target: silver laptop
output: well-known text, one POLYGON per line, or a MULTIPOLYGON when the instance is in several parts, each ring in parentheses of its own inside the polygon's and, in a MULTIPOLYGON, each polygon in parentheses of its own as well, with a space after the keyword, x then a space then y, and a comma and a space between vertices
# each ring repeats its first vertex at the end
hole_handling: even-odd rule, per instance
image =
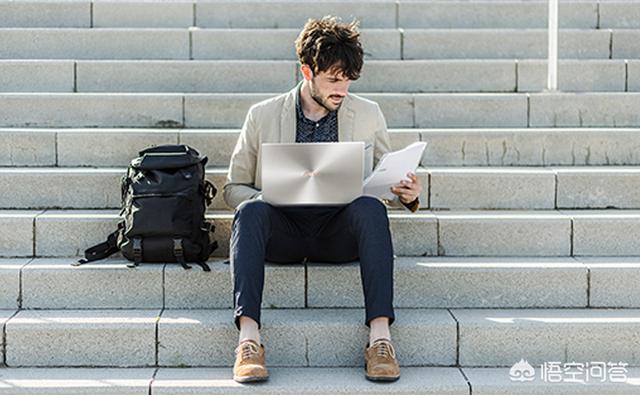
POLYGON ((364 153, 365 142, 337 142, 333 143, 262 143, 261 167, 262 173, 262 197, 264 201, 274 205, 339 205, 349 203, 356 198, 362 195, 363 189, 364 153))

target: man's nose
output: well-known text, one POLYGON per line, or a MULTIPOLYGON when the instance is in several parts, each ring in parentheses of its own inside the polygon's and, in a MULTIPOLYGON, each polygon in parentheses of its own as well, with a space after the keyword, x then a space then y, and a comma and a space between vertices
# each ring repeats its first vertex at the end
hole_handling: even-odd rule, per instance
POLYGON ((338 85, 336 93, 342 96, 346 96, 348 92, 349 84, 347 83, 343 84, 338 85))

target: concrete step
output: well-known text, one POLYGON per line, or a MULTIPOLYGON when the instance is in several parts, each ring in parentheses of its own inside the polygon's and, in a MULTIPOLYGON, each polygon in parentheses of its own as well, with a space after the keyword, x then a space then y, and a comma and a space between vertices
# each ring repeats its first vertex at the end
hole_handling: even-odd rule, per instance
MULTIPOLYGON (((9 59, 127 59, 202 60, 214 59, 218 60, 231 59, 297 60, 294 43, 302 27, 302 23, 297 29, 211 29, 189 28, 100 28, 85 29, 67 28, 63 29, 41 28, 0 28, 0 58, 9 59)), ((368 59, 402 59, 401 48, 401 31, 397 29, 361 29, 361 39, 368 59)))
MULTIPOLYGON (((10 208, 14 209, 31 208, 103 209, 121 207, 121 178, 126 175, 126 168, 57 168, 0 168, 0 187, 11 191, 0 203, 0 208, 10 208), (44 188, 48 192, 33 194, 34 189, 44 188)), ((218 191, 209 209, 214 210, 230 210, 223 198, 223 187, 227 178, 228 168, 208 168, 206 178, 215 185, 218 191)), ((428 172, 423 169, 418 169, 417 174, 422 179, 423 191, 419 197, 425 208, 429 205, 428 180, 428 172)))
POLYGON ((640 310, 626 309, 601 309, 515 310, 511 309, 497 310, 460 310, 456 309, 451 311, 459 326, 459 362, 461 366, 512 366, 514 362, 524 358, 531 364, 540 364, 546 361, 622 361, 634 365, 638 365, 637 349, 633 346, 638 344, 638 325, 640 325, 640 310), (609 338, 611 332, 616 334, 609 338))
MULTIPOLYGON (((0 71, 5 71, 7 82, 0 89, 6 92, 183 92, 218 92, 253 93, 286 91, 296 84, 300 74, 294 61, 82 61, 61 61, 57 60, 29 61, 15 60, 11 61, 0 61, 0 71), (43 76, 39 79, 33 77, 38 72, 43 76)), ((432 61, 370 61, 365 64, 362 77, 351 85, 351 91, 356 92, 474 92, 507 92, 516 90, 516 62, 512 60, 465 60, 461 61, 436 60, 432 61)), ((624 61, 614 61, 620 66, 613 70, 610 66, 607 75, 613 79, 608 85, 613 89, 621 85, 624 92, 624 61)), ((608 61, 598 61, 603 70, 608 67, 608 61)))
MULTIPOLYGON (((462 27, 487 28, 503 27, 522 28, 546 28, 547 11, 545 2, 541 0, 527 1, 449 1, 445 2, 429 0, 417 1, 355 1, 343 2, 331 1, 320 4, 304 1, 270 1, 268 5, 257 1, 187 1, 97 1, 81 0, 72 2, 66 1, 49 1, 42 3, 33 3, 25 1, 11 1, 2 4, 0 26, 11 27, 184 27, 196 25, 201 27, 292 28, 302 27, 308 17, 320 17, 328 13, 339 15, 349 21, 352 16, 360 19, 364 27, 430 27, 439 28, 462 27)), ((623 4, 592 0, 580 2, 573 1, 560 3, 560 27, 600 28, 611 27, 639 27, 631 18, 639 12, 635 3, 623 4)))
MULTIPOLYGON (((636 91, 640 90, 640 62, 633 60, 560 60, 558 70, 558 90, 565 92, 595 92, 636 91)), ((544 91, 547 86, 547 60, 525 60, 517 61, 517 92, 537 92, 544 91)))
MULTIPOLYGON (((568 362, 609 361, 639 366, 637 333, 640 323, 640 309, 411 309, 395 308, 396 319, 391 328, 399 362, 406 366, 510 367, 523 358, 535 365, 550 361, 568 362)), ((233 309, 155 310, 37 310, 3 311, 12 316, 2 321, 5 331, 6 365, 10 367, 98 366, 123 367, 230 367, 233 363, 238 331, 233 323, 233 309)), ((263 309, 261 337, 267 350, 266 361, 269 366, 306 367, 362 367, 367 333, 363 309, 263 309)))
MULTIPOLYGON (((399 1, 399 26, 406 28, 497 28, 547 28, 548 11, 546 1, 469 1, 459 0, 439 1, 417 0, 415 1, 399 1)), ((594 1, 577 2, 573 1, 559 2, 559 23, 562 28, 597 28, 598 2, 594 1)))
POLYGON ((640 32, 632 29, 620 29, 614 31, 613 35, 611 51, 611 57, 620 59, 627 58, 637 58, 640 48, 638 41, 640 38, 640 32))
MULTIPOLYGON (((237 341, 237 330, 233 324, 233 310, 157 310, 21 310, 5 324, 6 365, 10 367, 43 366, 164 366, 173 367, 196 366, 232 366, 234 357, 233 350, 237 341)), ((267 363, 273 366, 360 366, 365 342, 364 309, 336 309, 263 309, 264 328, 261 332, 265 344, 270 344, 271 353, 267 353, 267 363), (331 337, 324 336, 328 331, 336 335, 331 337)), ((404 356, 405 366, 455 365, 456 323, 447 310, 429 309, 398 309, 393 335, 397 340, 398 353, 404 356), (416 340, 428 334, 427 340, 416 344, 416 340)))
MULTIPOLYGON (((0 166, 51 166, 68 167, 89 166, 126 167, 132 159, 138 156, 138 152, 146 147, 164 144, 188 144, 208 156, 208 167, 228 167, 233 150, 239 136, 239 129, 107 129, 103 128, 83 129, 0 129, 0 139, 5 143, 0 146, 0 166)), ((390 136, 392 150, 400 149, 420 139, 420 131, 409 129, 390 129, 390 136)))
MULTIPOLYGON (((297 60, 293 43, 302 28, 302 23, 295 29, 123 28, 0 28, 0 59, 153 59, 180 60, 235 59, 297 60)), ((405 29, 387 28, 383 29, 362 29, 362 43, 367 59, 502 59, 525 58, 547 59, 547 29, 405 29)), ((637 37, 640 33, 640 29, 561 29, 559 35, 559 57, 569 59, 619 59, 638 58, 637 37)))
POLYGON ((565 394, 569 393, 591 395, 607 394, 614 395, 630 395, 636 392, 640 374, 637 368, 622 368, 626 371, 619 375, 617 374, 618 362, 611 361, 611 365, 604 368, 601 361, 583 361, 575 364, 567 363, 530 366, 531 370, 525 365, 517 365, 512 377, 509 373, 511 368, 460 368, 468 381, 473 394, 506 394, 531 395, 544 393, 551 394, 565 394), (534 375, 529 379, 523 379, 522 373, 525 368, 534 375), (565 370, 561 374, 549 373, 554 371, 556 365, 565 370), (607 373, 598 376, 598 369, 607 373))
POLYGON ((92 3, 90 0, 80 1, 73 1, 63 0, 59 1, 33 2, 31 1, 4 1, 0 2, 0 27, 7 28, 34 27, 69 28, 69 27, 84 28, 91 27, 91 21, 92 3))
POLYGON ((0 379, 2 383, 0 387, 0 394, 25 395, 62 394, 77 395, 84 394, 105 395, 109 394, 148 395, 150 386, 157 368, 10 368, 2 367, 0 371, 0 379))
MULTIPOLYGON (((423 211, 412 213, 389 212, 395 255, 400 256, 640 256, 637 242, 640 219, 640 210, 541 210, 534 211, 423 211)), ((66 257, 82 255, 85 249, 104 240, 114 230, 119 219, 118 210, 1 210, 0 215, 0 253, 2 257, 66 257)), ((233 214, 226 212, 209 212, 206 217, 217 224, 216 234, 221 246, 213 255, 227 257, 229 235, 233 214)))
MULTIPOLYGON (((416 173, 420 177, 423 188, 420 197, 421 207, 441 210, 460 209, 584 209, 603 208, 640 209, 640 199, 635 191, 640 187, 640 167, 594 167, 574 167, 529 168, 507 167, 446 167, 418 168, 416 173)), ((0 167, 0 187, 8 192, 0 204, 1 209, 43 209, 52 208, 75 209, 104 209, 121 207, 121 178, 127 173, 125 168, 32 168, 0 167), (46 193, 33 193, 35 190, 46 190, 46 193)), ((206 177, 218 190, 210 210, 231 210, 224 201, 222 190, 227 178, 228 168, 216 168, 208 167, 206 177)))
POLYGON ((549 167, 533 169, 521 168, 475 168, 471 167, 455 168, 429 168, 425 170, 429 173, 429 207, 435 209, 533 209, 566 208, 570 209, 613 208, 627 209, 640 207, 640 202, 632 191, 640 187, 640 167, 582 167, 549 167))
POLYGON ((535 374, 531 381, 512 381, 508 368, 401 367, 401 379, 391 385, 382 385, 365 380, 362 369, 358 367, 325 368, 321 367, 269 367, 270 379, 265 385, 240 385, 233 381, 231 367, 221 368, 0 368, 0 376, 7 386, 0 387, 0 394, 54 394, 83 395, 89 393, 96 395, 119 394, 145 395, 186 393, 197 394, 273 394, 278 393, 317 394, 329 394, 339 392, 346 395, 369 394, 394 394, 415 393, 441 395, 495 394, 501 391, 521 395, 574 393, 588 395, 634 395, 640 376, 640 368, 629 368, 612 382, 607 375, 603 381, 598 377, 586 376, 587 371, 576 371, 578 375, 562 374, 550 376, 544 380, 536 374, 543 371, 541 366, 533 367, 535 374), (569 381, 573 376, 574 382, 569 381))
POLYGON ((601 28, 619 28, 628 29, 640 27, 640 5, 634 1, 601 1, 599 5, 599 24, 601 28))
MULTIPOLYGON (((415 258, 398 257, 394 266, 394 306, 402 308, 501 308, 640 307, 640 296, 633 290, 639 277, 640 257, 608 258, 506 258, 502 257, 474 258, 427 257, 415 258)), ((215 258, 208 261, 212 272, 203 272, 198 265, 187 271, 177 264, 143 264, 136 270, 125 267, 128 261, 118 256, 78 267, 70 266, 77 258, 0 259, 0 308, 47 309, 139 309, 160 308, 181 309, 233 308, 230 266, 215 258)), ((358 262, 335 264, 313 262, 305 264, 278 264, 267 262, 262 308, 364 308, 362 289, 353 285, 361 283, 358 262)))
POLYGON ((364 1, 340 1, 334 0, 318 3, 311 1, 270 1, 266 3, 259 1, 246 1, 238 2, 229 0, 223 1, 218 0, 208 1, 197 1, 195 9, 195 25, 202 27, 243 28, 296 28, 301 29, 308 18, 319 18, 328 14, 340 16, 347 22, 355 18, 360 19, 362 28, 392 28, 397 27, 396 16, 398 6, 393 0, 364 1))
MULTIPOLYGON (((397 150, 419 140, 429 142, 422 160, 422 166, 579 166, 640 165, 640 129, 608 128, 566 128, 442 129, 417 128, 413 129, 389 129, 392 150, 397 150)), ((209 157, 208 167, 228 167, 230 157, 239 136, 239 129, 112 129, 108 128, 76 129, 48 129, 0 128, 0 139, 4 144, 0 146, 0 166, 17 167, 77 167, 86 166, 109 167, 126 167, 141 149, 154 145, 183 143, 194 147, 209 157)))
MULTIPOLYGON (((640 114, 636 110, 640 104, 640 93, 613 92, 609 93, 537 93, 533 94, 511 93, 426 93, 420 94, 364 93, 363 97, 379 102, 389 128, 472 128, 581 127, 636 127, 640 125, 640 114)), ((81 127, 206 128, 237 128, 241 126, 251 105, 272 97, 277 94, 248 94, 236 93, 214 94, 140 93, 0 93, 0 127, 81 127)))
MULTIPOLYGON (((272 28, 264 29, 248 28, 218 29, 198 28, 190 30, 191 44, 191 59, 258 59, 297 60, 294 43, 309 15, 307 13, 303 22, 291 29, 283 28, 272 28)), ((362 28, 360 38, 364 51, 365 59, 402 59, 402 30, 392 28, 376 28, 372 29, 362 28)), ((260 17, 265 14, 255 14, 251 12, 252 17, 260 17)), ((232 8, 237 9, 238 5, 233 3, 232 8)), ((242 17, 249 20, 248 13, 242 17)), ((306 2, 307 6, 313 5, 306 2)))
MULTIPOLYGON (((338 391, 342 394, 355 395, 363 393, 377 394, 419 392, 425 394, 469 395, 469 386, 458 368, 444 367, 406 367, 401 370, 402 378, 391 387, 366 381, 363 369, 354 367, 329 368, 315 367, 269 367, 270 378, 266 385, 240 385, 234 381, 231 367, 223 368, 0 368, 0 378, 7 384, 0 388, 0 394, 54 394, 83 395, 89 393, 96 395, 117 394, 137 395, 195 393, 246 394, 255 393, 275 394, 284 393, 309 394, 328 394, 338 391)), ((622 387, 618 385, 612 388, 622 387)))
MULTIPOLYGON (((151 60, 128 61, 16 60, 1 60, 0 73, 7 82, 0 85, 0 91, 9 92, 131 92, 254 93, 286 91, 300 79, 296 63, 292 61, 173 61, 151 60)), ((361 78, 351 84, 351 91, 355 93, 372 92, 394 93, 451 92, 537 92, 546 89, 547 68, 546 61, 540 60, 436 60, 369 61, 364 64, 361 78)), ((561 60, 559 71, 559 90, 566 92, 619 92, 640 90, 640 61, 610 60, 561 60)))
MULTIPOLYGON (((43 256, 75 256, 82 255, 85 249, 94 244, 101 242, 114 230, 119 219, 119 210, 58 210, 43 211, 5 210, 0 212, 0 221, 3 231, 0 235, 0 255, 7 257, 43 256), (40 222, 36 229, 40 226, 43 233, 34 235, 33 228, 36 216, 40 222), (34 256, 34 241, 36 237, 39 242, 34 256)), ((437 250, 436 218, 432 213, 414 214, 391 213, 392 230, 395 229, 395 250, 397 255, 424 255, 429 249, 429 255, 435 255, 437 250)), ((230 231, 233 214, 229 212, 209 212, 207 218, 216 222, 216 236, 221 246, 213 256, 227 256, 230 231)))
POLYGON ((427 129, 420 132, 420 140, 429 142, 422 161, 423 166, 529 166, 552 165, 565 166, 616 165, 631 165, 640 164, 640 157, 638 149, 640 145, 640 135, 636 129, 609 128, 540 128, 518 129, 427 129))
MULTIPOLYGON (((480 58, 540 58, 545 59, 547 55, 547 29, 403 29, 403 59, 435 59, 446 58, 451 59, 480 58)), ((559 33, 559 57, 565 58, 588 59, 595 59, 618 58, 623 54, 629 54, 627 50, 629 38, 622 32, 606 30, 561 29, 559 33), (613 41, 622 47, 613 57, 610 45, 613 41)), ((624 58, 637 56, 628 56, 624 58)))
POLYGON ((269 368, 270 377, 268 384, 263 386, 239 386, 231 381, 232 374, 229 368, 191 368, 183 369, 159 368, 151 387, 151 394, 174 394, 177 388, 194 393, 218 393, 222 394, 243 393, 276 393, 323 394, 336 393, 354 395, 365 393, 370 394, 420 393, 427 394, 467 395, 470 387, 458 368, 436 367, 401 367, 401 379, 390 386, 369 382, 364 377, 364 371, 361 367, 353 368, 269 368))

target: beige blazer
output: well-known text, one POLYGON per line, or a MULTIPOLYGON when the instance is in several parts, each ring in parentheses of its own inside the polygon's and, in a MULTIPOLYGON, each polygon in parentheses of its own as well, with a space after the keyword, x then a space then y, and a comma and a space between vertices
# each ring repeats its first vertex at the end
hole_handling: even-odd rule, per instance
MULTIPOLYGON (((252 106, 248 112, 239 137, 232 154, 229 171, 222 195, 227 205, 235 209, 246 200, 259 197, 261 193, 261 169, 257 164, 261 163, 261 143, 296 143, 296 113, 295 108, 300 83, 287 93, 265 100, 252 106)), ((365 141, 365 176, 370 174, 384 153, 390 151, 390 142, 384 117, 377 103, 349 93, 344 99, 338 113, 338 141, 365 141)), ((392 200, 385 200, 385 204, 391 207, 403 208, 408 211, 397 196, 392 200)))

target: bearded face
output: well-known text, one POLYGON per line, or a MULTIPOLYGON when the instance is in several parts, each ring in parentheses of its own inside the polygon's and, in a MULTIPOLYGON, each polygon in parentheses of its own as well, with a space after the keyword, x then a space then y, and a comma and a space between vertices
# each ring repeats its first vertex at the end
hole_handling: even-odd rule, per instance
POLYGON ((312 77, 308 82, 310 95, 317 104, 323 107, 328 111, 335 111, 339 109, 347 93, 351 81, 345 77, 341 70, 337 66, 326 71, 320 72, 312 77))

